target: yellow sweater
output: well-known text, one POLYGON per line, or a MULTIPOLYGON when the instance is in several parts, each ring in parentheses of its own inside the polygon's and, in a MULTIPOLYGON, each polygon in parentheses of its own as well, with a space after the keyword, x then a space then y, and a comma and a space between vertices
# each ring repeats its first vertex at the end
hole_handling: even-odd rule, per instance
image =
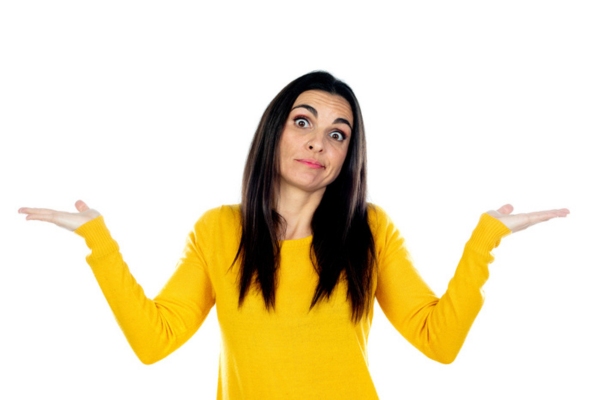
MULTIPOLYGON (((309 258, 311 238, 282 241, 275 311, 268 312, 259 293, 250 292, 242 307, 238 308, 238 264, 230 268, 238 248, 241 228, 239 206, 224 206, 209 211, 199 219, 189 237, 177 270, 154 301, 147 298, 128 270, 116 243, 111 237, 100 216, 77 230, 92 251, 87 259, 120 325, 133 349, 143 363, 153 363, 167 356, 192 336, 215 304, 222 335, 217 399, 376 399, 377 395, 369 373, 366 350, 373 310, 356 325, 351 320, 351 307, 346 298, 346 284, 338 284, 330 299, 308 311, 318 278, 309 258)), ((400 333, 428 357, 447 364, 455 358, 483 302, 481 288, 488 277, 488 265, 493 259, 490 252, 509 231, 501 222, 484 213, 471 237, 445 294, 438 299, 414 269, 401 236, 388 217, 379 207, 370 206, 369 221, 375 240, 378 266, 375 296, 385 314, 400 333)))

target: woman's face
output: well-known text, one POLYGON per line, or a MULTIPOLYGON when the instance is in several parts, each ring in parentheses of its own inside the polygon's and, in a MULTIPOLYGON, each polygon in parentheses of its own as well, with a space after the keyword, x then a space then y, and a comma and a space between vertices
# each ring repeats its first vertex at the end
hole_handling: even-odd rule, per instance
POLYGON ((350 105, 343 97, 318 90, 309 90, 301 94, 296 100, 286 122, 279 144, 280 174, 280 191, 299 190, 309 193, 324 193, 326 187, 336 179, 340 172, 348 151, 352 129, 353 114, 350 105))

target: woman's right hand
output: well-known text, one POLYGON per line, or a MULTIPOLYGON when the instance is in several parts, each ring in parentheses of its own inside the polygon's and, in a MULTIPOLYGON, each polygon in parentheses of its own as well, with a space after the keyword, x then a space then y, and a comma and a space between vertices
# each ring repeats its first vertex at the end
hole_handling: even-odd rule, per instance
POLYGON ((52 223, 60 227, 73 231, 75 230, 84 224, 100 216, 99 212, 93 209, 90 209, 83 201, 79 200, 75 204, 75 206, 78 211, 77 213, 72 213, 40 208, 29 208, 25 207, 18 210, 19 213, 26 214, 26 220, 38 220, 52 223))

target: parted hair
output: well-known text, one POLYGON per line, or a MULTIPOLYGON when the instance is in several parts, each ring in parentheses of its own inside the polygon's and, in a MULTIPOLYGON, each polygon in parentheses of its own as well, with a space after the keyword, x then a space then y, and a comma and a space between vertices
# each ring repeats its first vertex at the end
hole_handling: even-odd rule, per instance
POLYGON ((275 210, 276 198, 279 176, 279 145, 284 126, 295 101, 300 94, 309 90, 319 90, 343 97, 350 105, 353 115, 352 131, 347 155, 339 175, 326 189, 323 197, 313 216, 311 224, 313 235, 311 250, 311 258, 319 279, 311 303, 307 308, 311 309, 321 301, 327 301, 337 285, 344 280, 347 286, 347 297, 352 309, 352 319, 355 323, 368 313, 371 307, 375 261, 374 239, 368 223, 366 193, 366 142, 362 116, 358 101, 350 87, 327 72, 315 71, 297 78, 280 91, 267 107, 260 121, 251 144, 243 175, 241 211, 242 217, 242 233, 236 260, 240 259, 239 282, 239 306, 241 307, 248 292, 255 289, 261 293, 267 310, 274 310, 276 305, 277 276, 280 259, 280 232, 285 231, 285 221, 275 210))

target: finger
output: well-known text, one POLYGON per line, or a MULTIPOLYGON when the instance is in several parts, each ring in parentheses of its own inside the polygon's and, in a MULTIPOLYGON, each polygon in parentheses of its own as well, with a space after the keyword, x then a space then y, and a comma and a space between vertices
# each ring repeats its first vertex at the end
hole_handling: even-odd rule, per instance
POLYGON ((58 212, 56 212, 52 210, 45 210, 45 209, 41 211, 43 212, 37 212, 31 213, 26 216, 26 220, 35 220, 49 222, 56 223, 57 217, 58 212))
POLYGON ((36 214, 45 215, 53 213, 57 211, 51 209, 37 208, 31 208, 23 207, 25 208, 20 208, 17 213, 26 214, 36 214))
POLYGON ((78 200, 75 204, 76 209, 80 212, 83 212, 89 210, 89 208, 86 203, 81 200, 78 200))
POLYGON ((498 212, 502 214, 507 215, 513 212, 514 208, 511 204, 505 204, 497 210, 498 212))
POLYGON ((513 211, 513 207, 509 204, 506 204, 496 211, 488 211, 488 214, 499 220, 508 228, 513 232, 517 232, 525 229, 533 225, 559 217, 566 217, 570 212, 567 208, 560 209, 548 210, 528 213, 508 214, 513 211))
POLYGON ((550 215, 552 215, 552 218, 557 217, 565 217, 571 212, 567 209, 556 209, 552 210, 548 210, 540 212, 540 213, 544 213, 550 215))
POLYGON ((557 209, 553 210, 548 210, 524 214, 527 218, 529 222, 529 225, 533 225, 542 222, 547 221, 554 218, 561 217, 566 217, 569 213, 569 209, 557 209))

